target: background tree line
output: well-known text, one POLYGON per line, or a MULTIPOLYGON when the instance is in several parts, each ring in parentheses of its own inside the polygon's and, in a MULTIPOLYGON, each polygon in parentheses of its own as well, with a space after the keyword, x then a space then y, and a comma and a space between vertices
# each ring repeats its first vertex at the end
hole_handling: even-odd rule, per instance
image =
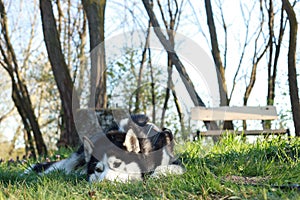
MULTIPOLYGON (((176 120, 176 131, 184 138, 189 131, 188 109, 180 101, 180 95, 176 91, 173 78, 174 70, 183 77, 182 81, 195 106, 208 106, 209 102, 204 96, 187 70, 179 55, 174 50, 179 46, 176 42, 176 32, 181 32, 191 37, 198 33, 199 43, 209 50, 219 76, 220 105, 249 105, 252 96, 259 96, 260 99, 265 98, 263 105, 276 105, 276 96, 282 80, 287 83, 289 90, 285 92, 290 98, 290 107, 294 124, 296 136, 300 136, 300 113, 297 68, 299 53, 297 49, 297 15, 299 8, 297 1, 279 0, 262 0, 251 3, 240 1, 231 2, 232 6, 238 7, 240 11, 238 26, 243 26, 237 34, 235 21, 230 21, 226 2, 220 0, 197 2, 185 0, 162 1, 158 0, 126 1, 86 0, 79 1, 61 0, 52 1, 48 0, 33 1, 25 5, 23 1, 0 0, 1 27, 0 48, 0 64, 3 70, 1 87, 3 103, 1 107, 0 123, 3 125, 16 118, 16 124, 11 126, 15 131, 11 147, 13 149, 19 137, 24 138, 26 152, 35 155, 45 155, 48 149, 56 145, 73 147, 79 144, 79 139, 74 122, 74 110, 85 107, 92 109, 104 109, 124 106, 134 113, 146 113, 151 116, 152 121, 162 126, 172 126, 176 120), (144 40, 139 49, 132 49, 130 45, 119 47, 124 52, 122 57, 110 62, 106 59, 109 53, 105 49, 104 41, 110 38, 113 33, 129 31, 133 29, 144 29, 144 40), (165 64, 161 66, 153 65, 155 54, 150 47, 149 37, 157 37, 165 50, 165 64), (265 74, 266 93, 252 95, 260 78, 260 74, 265 74), (116 105, 116 96, 122 99, 123 105, 116 105), (235 35, 237 43, 233 43, 232 35, 235 35), (154 26, 154 34, 148 30, 154 26), (11 100, 7 99, 7 94, 11 94, 11 100), (282 70, 288 73, 282 76, 282 70), (279 69, 281 63, 286 65, 279 69), (124 89, 118 89, 122 84, 124 89), (86 88, 86 84, 92 87, 86 88)), ((210 129, 218 128, 216 122, 205 122, 205 126, 210 129)), ((222 128, 234 128, 233 122, 225 122, 222 128)), ((269 121, 263 124, 267 129, 272 126, 269 121)), ((242 126, 248 126, 245 121, 242 126)))

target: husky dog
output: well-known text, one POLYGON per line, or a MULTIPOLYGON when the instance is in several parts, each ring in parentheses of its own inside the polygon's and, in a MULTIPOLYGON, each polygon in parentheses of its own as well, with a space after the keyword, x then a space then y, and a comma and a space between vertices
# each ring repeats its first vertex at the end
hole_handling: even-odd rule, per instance
MULTIPOLYGON (((145 175, 157 176, 165 174, 165 173, 182 174, 184 170, 182 166, 178 164, 173 155, 169 150, 170 148, 166 145, 159 149, 155 145, 151 143, 151 139, 149 139, 149 145, 153 145, 154 148, 147 150, 147 154, 142 153, 143 149, 139 145, 139 140, 131 129, 129 129, 126 135, 124 142, 125 148, 130 150, 124 150, 118 147, 109 141, 104 136, 99 138, 94 142, 85 137, 83 138, 85 157, 87 163, 87 170, 88 180, 91 182, 100 181, 104 179, 113 181, 115 180, 123 182, 134 180, 140 180, 144 179, 145 175)), ((169 134, 169 130, 160 131, 160 137, 164 137, 169 134)), ((168 139, 164 140, 168 142, 168 139)))
MULTIPOLYGON (((118 127, 115 123, 106 133, 100 132, 96 134, 91 138, 83 137, 83 145, 74 153, 69 158, 56 162, 37 164, 31 167, 31 170, 39 173, 48 173, 54 170, 64 170, 67 174, 80 168, 84 170, 80 171, 87 174, 87 178, 89 182, 101 181, 105 179, 112 181, 120 181, 122 182, 134 180, 142 180, 148 174, 155 177, 167 173, 183 174, 184 168, 178 163, 173 154, 173 148, 174 144, 172 132, 167 129, 160 130, 157 126, 149 122, 148 116, 143 115, 133 115, 120 121, 118 127)), ((30 170, 28 170, 24 173, 28 173, 30 170)))

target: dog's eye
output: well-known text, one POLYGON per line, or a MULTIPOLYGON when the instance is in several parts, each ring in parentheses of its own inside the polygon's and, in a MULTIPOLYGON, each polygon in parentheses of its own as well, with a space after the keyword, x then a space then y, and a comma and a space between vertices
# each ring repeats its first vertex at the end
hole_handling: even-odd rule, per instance
POLYGON ((120 167, 121 163, 120 161, 116 161, 113 163, 113 167, 116 168, 120 167))
POLYGON ((102 173, 104 170, 104 166, 102 165, 98 165, 95 167, 95 171, 99 173, 102 173))

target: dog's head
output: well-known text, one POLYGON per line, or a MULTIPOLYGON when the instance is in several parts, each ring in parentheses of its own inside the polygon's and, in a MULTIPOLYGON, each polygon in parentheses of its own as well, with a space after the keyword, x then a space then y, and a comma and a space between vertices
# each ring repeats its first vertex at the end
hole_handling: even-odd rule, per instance
POLYGON ((105 134, 97 134, 97 138, 90 138, 84 137, 83 140, 85 159, 88 164, 87 168, 88 178, 90 182, 101 181, 105 179, 113 181, 115 180, 123 182, 131 180, 142 180, 144 174, 153 172, 157 166, 170 164, 172 162, 173 154, 173 136, 170 130, 165 129, 161 130, 151 123, 145 121, 139 124, 135 122, 137 120, 133 118, 134 120, 125 119, 121 122, 121 126, 117 129, 115 128, 110 130, 105 134))
MULTIPOLYGON (((124 148, 120 148, 113 143, 104 135, 99 137, 96 141, 92 142, 89 138, 85 137, 84 136, 83 140, 85 159, 87 163, 87 173, 89 182, 94 182, 101 181, 105 179, 113 181, 115 180, 119 181, 124 182, 128 180, 140 180, 143 168, 139 162, 138 154, 131 152, 126 151, 124 148)), ((136 143, 136 139, 129 134, 125 139, 132 141, 131 145, 135 148, 136 143)))

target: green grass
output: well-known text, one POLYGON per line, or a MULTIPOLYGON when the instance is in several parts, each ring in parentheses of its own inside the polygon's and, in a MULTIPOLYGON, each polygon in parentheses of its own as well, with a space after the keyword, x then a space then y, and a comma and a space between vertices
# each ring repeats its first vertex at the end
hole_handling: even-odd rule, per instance
MULTIPOLYGON (((229 136, 224 138, 214 146, 206 145, 201 141, 185 143, 177 149, 187 170, 184 175, 176 176, 169 176, 159 179, 149 178, 143 182, 123 183, 114 183, 106 181, 94 184, 90 184, 86 181, 84 176, 76 175, 66 175, 60 172, 55 172, 46 176, 31 175, 23 177, 19 174, 23 171, 24 167, 20 165, 14 166, 9 166, 5 163, 0 165, 0 199, 102 199, 300 199, 300 194, 299 189, 285 188, 276 188, 276 186, 283 185, 300 184, 300 164, 299 159, 300 139, 285 140, 275 139, 262 141, 258 141, 252 144, 243 141, 238 137, 229 136)), ((67 156, 65 152, 63 155, 67 156)))

